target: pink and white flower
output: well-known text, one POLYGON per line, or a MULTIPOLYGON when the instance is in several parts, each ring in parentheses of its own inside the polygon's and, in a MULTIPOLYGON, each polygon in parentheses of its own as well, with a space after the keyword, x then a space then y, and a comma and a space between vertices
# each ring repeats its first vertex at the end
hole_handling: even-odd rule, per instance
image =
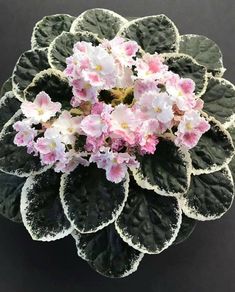
POLYGON ((21 120, 23 121, 19 121, 14 124, 13 127, 18 133, 15 135, 14 140, 14 144, 16 144, 18 146, 29 146, 36 136, 38 131, 31 127, 29 120, 21 120))
POLYGON ((59 112, 61 108, 61 104, 58 102, 52 102, 52 101, 49 95, 42 91, 38 94, 33 102, 25 101, 22 103, 21 108, 24 115, 29 119, 30 119, 33 124, 36 124, 46 122, 58 112, 59 112))
POLYGON ((79 153, 72 149, 72 150, 69 151, 65 153, 64 159, 57 162, 55 166, 55 171, 57 172, 70 173, 75 170, 78 165, 89 166, 89 161, 83 157, 87 157, 87 153, 79 153))

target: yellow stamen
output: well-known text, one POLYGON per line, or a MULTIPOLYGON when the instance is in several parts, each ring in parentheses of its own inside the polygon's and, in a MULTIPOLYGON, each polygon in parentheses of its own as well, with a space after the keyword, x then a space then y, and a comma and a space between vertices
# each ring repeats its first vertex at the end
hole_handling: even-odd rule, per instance
POLYGON ((156 107, 155 110, 155 112, 160 113, 162 112, 162 109, 160 107, 156 107))
POLYGON ((103 69, 104 68, 100 65, 97 65, 95 68, 96 71, 102 71, 103 69))
POLYGON ((37 110, 39 115, 43 115, 44 114, 44 110, 41 108, 40 108, 37 110))
POLYGON ((121 122, 121 127, 124 129, 128 129, 129 128, 128 123, 124 122, 122 124, 121 122))
POLYGON ((188 130, 192 130, 193 128, 193 126, 191 122, 188 122, 186 125, 186 129, 188 130))

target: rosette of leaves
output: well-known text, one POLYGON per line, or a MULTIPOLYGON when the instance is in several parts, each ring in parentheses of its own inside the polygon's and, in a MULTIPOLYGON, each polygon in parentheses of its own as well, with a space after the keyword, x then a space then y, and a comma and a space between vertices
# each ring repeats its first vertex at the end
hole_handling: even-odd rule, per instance
POLYGON ((98 272, 109 277, 124 277, 136 270, 144 254, 158 254, 171 245, 184 241, 191 233, 198 221, 219 219, 231 206, 234 195, 233 176, 235 172, 234 148, 235 130, 234 126, 235 114, 235 87, 222 77, 224 70, 221 51, 218 46, 209 38, 199 35, 180 35, 174 23, 164 15, 148 16, 130 21, 111 11, 102 9, 91 9, 76 17, 60 14, 45 17, 37 23, 33 31, 31 49, 21 55, 17 62, 10 79, 5 82, 1 90, 0 111, 0 211, 2 215, 14 221, 23 223, 34 240, 51 241, 62 238, 71 234, 75 240, 79 256, 98 272), (60 101, 64 108, 68 107, 72 93, 67 80, 63 74, 66 64, 65 59, 72 54, 73 45, 78 41, 89 41, 97 45, 102 38, 111 39, 117 35, 136 41, 145 52, 164 54, 165 61, 171 70, 183 77, 188 77, 194 80, 196 85, 196 93, 205 103, 203 115, 207 118, 211 126, 210 130, 202 136, 197 146, 189 151, 176 147, 172 141, 161 140, 154 155, 146 155, 140 158, 140 169, 130 172, 123 182, 116 184, 107 181, 103 170, 92 164, 86 168, 80 165, 73 173, 61 175, 48 168, 42 167, 38 158, 28 154, 24 148, 18 148, 13 142, 15 132, 12 127, 13 123, 21 118, 20 104, 23 99, 33 100, 40 91, 45 91, 56 101, 60 101))

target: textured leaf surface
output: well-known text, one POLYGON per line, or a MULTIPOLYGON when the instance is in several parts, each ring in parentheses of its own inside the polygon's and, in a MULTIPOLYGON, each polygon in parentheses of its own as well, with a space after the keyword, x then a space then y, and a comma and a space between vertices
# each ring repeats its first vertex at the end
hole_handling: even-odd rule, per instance
POLYGON ((32 81, 36 74, 37 74, 41 71, 46 69, 50 67, 48 62, 47 55, 47 50, 41 49, 35 49, 37 50, 33 50, 27 51, 20 56, 13 71, 12 82, 14 94, 20 99, 23 99, 24 97, 23 91, 32 81))
POLYGON ((129 246, 129 245, 122 240, 115 229, 113 223, 105 228, 95 233, 89 234, 80 234, 77 232, 72 233, 74 238, 75 238, 78 251, 78 255, 87 260, 91 267, 101 274, 108 277, 124 277, 136 271, 140 262, 143 257, 143 254, 129 246))
MULTIPOLYGON (((234 156, 229 165, 229 167, 231 171, 233 177, 234 183, 235 181, 235 156, 234 156)), ((235 143, 235 127, 232 127, 228 129, 229 132, 232 138, 234 145, 235 143)))
POLYGON ((9 79, 4 82, 1 88, 0 93, 0 97, 3 97, 4 96, 6 92, 11 91, 12 91, 12 78, 10 77, 9 79))
POLYGON ((39 158, 34 156, 27 153, 26 147, 18 147, 13 143, 16 132, 12 126, 15 122, 22 119, 21 111, 19 110, 9 121, 4 127, 0 135, 0 170, 8 173, 23 177, 28 176, 32 173, 42 172, 44 169, 41 164, 39 158))
POLYGON ((215 75, 219 74, 221 75, 223 74, 225 70, 223 67, 222 54, 220 49, 216 43, 212 40, 202 35, 187 34, 185 35, 180 36, 180 43, 179 52, 187 54, 191 56, 200 64, 206 67, 208 71, 214 73, 215 75))
POLYGON ((54 15, 46 16, 43 19, 38 22, 34 28, 32 36, 31 43, 33 49, 38 48, 43 48, 48 47, 53 40, 64 31, 69 31, 72 23, 74 21, 75 17, 65 14, 58 14, 54 15))
POLYGON ((219 121, 226 127, 230 126, 234 122, 235 118, 235 87, 232 83, 222 78, 218 78, 210 77, 208 81, 208 85, 206 91, 202 97, 204 102, 204 106, 203 110, 209 115, 215 117, 219 121))
POLYGON ((143 50, 152 54, 156 52, 160 53, 175 52, 177 51, 178 47, 179 36, 177 28, 174 24, 169 18, 164 15, 158 15, 154 16, 149 16, 133 20, 128 23, 121 28, 118 34, 124 37, 129 39, 134 40, 141 46, 143 50))
POLYGON ((133 169, 133 174, 136 181, 141 187, 148 189, 153 190, 157 193, 163 195, 173 195, 177 196, 183 193, 187 190, 189 184, 191 163, 190 158, 187 152, 185 153, 176 146, 172 141, 163 140, 157 145, 156 152, 152 155, 145 155, 139 158, 140 164, 140 169, 133 169))
POLYGON ((114 184, 106 179, 105 171, 96 167, 95 164, 91 164, 89 167, 79 166, 75 171, 68 175, 64 175, 61 184, 61 197, 63 206, 66 214, 74 227, 81 232, 94 232, 106 226, 115 220, 122 210, 128 193, 128 177, 125 181, 118 184, 114 184))
POLYGON ((169 66, 169 70, 170 70, 180 75, 180 77, 187 78, 191 78, 195 83, 195 92, 197 96, 201 96, 205 91, 207 84, 206 68, 204 66, 200 65, 191 57, 186 55, 180 54, 165 54, 166 61, 165 63, 169 66))
POLYGON ((192 161, 193 171, 194 174, 211 173, 211 172, 219 170, 228 164, 231 160, 234 154, 234 148, 231 137, 227 131, 216 121, 211 118, 210 123, 211 128, 204 134, 203 134, 198 143, 195 147, 190 150, 191 157, 192 161))
POLYGON ((66 58, 70 57, 73 53, 73 48, 75 44, 76 43, 80 41, 90 42, 95 45, 96 45, 100 44, 97 38, 94 34, 87 32, 79 32, 75 34, 73 34, 69 32, 63 32, 61 35, 56 38, 55 39, 51 44, 48 51, 48 57, 50 65, 54 68, 63 71, 66 67, 66 58))
POLYGON ((121 16, 114 12, 106 9, 94 8, 96 9, 91 9, 86 11, 79 16, 73 23, 71 28, 71 32, 74 33, 81 31, 87 31, 91 32, 95 34, 100 38, 112 39, 114 38, 121 27, 123 25, 127 22, 127 20, 121 16))
POLYGON ((182 221, 181 226, 176 239, 173 244, 177 244, 181 243, 190 237, 190 236, 194 230, 196 226, 197 222, 197 221, 193 219, 188 217, 183 213, 182 214, 182 221))
POLYGON ((142 252, 152 254, 159 253, 171 245, 175 239, 179 230, 181 222, 181 211, 179 207, 177 199, 173 197, 166 197, 158 195, 152 191, 146 190, 139 187, 135 182, 133 178, 131 178, 129 188, 129 195, 123 211, 116 221, 116 228, 122 239, 129 244, 129 245, 142 252))
POLYGON ((70 101, 72 97, 73 96, 71 87, 69 85, 68 81, 62 72, 58 70, 54 69, 50 69, 43 71, 37 75, 36 76, 33 80, 31 84, 26 88, 24 93, 27 100, 34 100, 36 96, 39 92, 44 91, 48 94, 54 102, 58 102, 62 103, 62 104, 65 109, 66 107, 71 108, 70 101))
POLYGON ((16 176, 7 174, 2 172, 0 172, 0 186, 1 184, 0 193, 0 214, 9 219, 16 222, 21 222, 20 203, 21 195, 21 191, 23 186, 25 182, 25 178, 21 178, 16 176))
POLYGON ((20 108, 20 101, 16 98, 15 97, 12 91, 9 91, 5 93, 5 95, 1 98, 0 103, 0 131, 1 131, 3 127, 10 119, 20 108))
POLYGON ((34 240, 50 241, 62 238, 66 236, 72 232, 72 228, 63 211, 59 196, 60 181, 61 175, 53 171, 55 170, 49 170, 41 174, 28 177, 22 191, 21 206, 21 212, 24 225, 34 240))
POLYGON ((187 216, 193 218, 197 220, 212 220, 220 218, 225 212, 227 212, 231 205, 234 197, 234 186, 231 174, 227 167, 219 171, 208 174, 204 174, 196 176, 192 176, 191 184, 189 190, 182 198, 180 203, 183 211, 187 216))

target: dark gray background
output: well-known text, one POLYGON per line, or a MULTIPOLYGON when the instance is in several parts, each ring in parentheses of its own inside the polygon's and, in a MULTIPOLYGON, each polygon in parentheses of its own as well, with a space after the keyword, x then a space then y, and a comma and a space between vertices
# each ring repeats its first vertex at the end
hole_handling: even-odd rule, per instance
MULTIPOLYGON (((0 222, 0 292, 88 292, 92 291, 113 292, 143 292, 235 292, 235 204, 228 213, 219 221, 199 224, 190 239, 181 245, 170 248, 159 255, 145 257, 138 271, 127 278, 118 280, 107 279, 93 272, 87 264, 77 257, 73 240, 69 238, 60 241, 49 243, 33 242, 23 227, 23 226, 12 223, 1 217, 0 222)), ((30 48, 30 38, 33 26, 39 19, 46 15, 58 13, 67 13, 76 15, 89 8, 100 7, 112 9, 125 16, 141 16, 164 13, 170 17, 176 24, 181 33, 193 33, 206 35, 218 43, 224 54, 224 62, 227 69, 225 76, 231 82, 235 83, 235 35, 235 0, 222 0, 140 0, 109 0, 105 1, 79 0, 0 0, 0 82, 4 81, 11 74, 14 64, 21 53, 30 48)))

